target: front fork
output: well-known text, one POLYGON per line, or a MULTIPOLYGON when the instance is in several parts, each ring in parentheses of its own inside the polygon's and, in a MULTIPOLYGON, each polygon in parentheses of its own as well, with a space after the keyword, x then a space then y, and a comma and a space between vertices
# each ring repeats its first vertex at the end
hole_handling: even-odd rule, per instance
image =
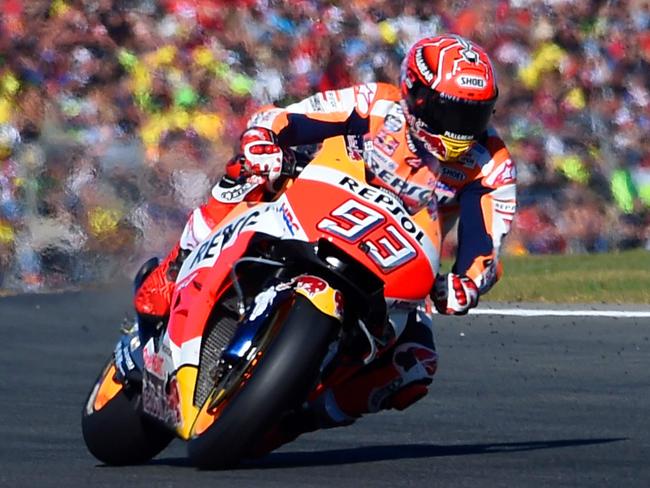
POLYGON ((281 281, 265 289, 257 294, 247 311, 241 311, 242 319, 235 334, 221 356, 221 360, 232 364, 255 353, 255 343, 264 325, 281 304, 291 297, 293 293, 299 294, 305 297, 321 312, 343 322, 343 297, 341 293, 329 285, 324 279, 311 275, 301 275, 288 281, 281 281))

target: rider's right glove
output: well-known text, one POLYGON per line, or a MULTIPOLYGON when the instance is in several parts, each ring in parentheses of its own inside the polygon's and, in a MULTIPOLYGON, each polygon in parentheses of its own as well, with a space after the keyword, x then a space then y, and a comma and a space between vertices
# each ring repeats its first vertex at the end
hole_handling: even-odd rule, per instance
POLYGON ((254 177, 262 177, 266 180, 268 188, 272 189, 275 182, 281 174, 283 163, 283 150, 279 145, 275 133, 268 129, 261 127, 252 127, 245 130, 242 134, 240 140, 241 151, 244 157, 244 168, 247 173, 254 177))
POLYGON ((472 279, 466 276, 453 273, 449 273, 444 275, 438 275, 430 295, 438 312, 447 315, 466 315, 470 308, 477 306, 479 299, 479 292, 478 288, 472 279))

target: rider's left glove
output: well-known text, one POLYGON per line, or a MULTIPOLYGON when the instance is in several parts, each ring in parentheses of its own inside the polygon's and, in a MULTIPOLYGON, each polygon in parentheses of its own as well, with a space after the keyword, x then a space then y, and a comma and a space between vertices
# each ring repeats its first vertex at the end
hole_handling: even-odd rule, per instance
POLYGON ((283 151, 278 143, 276 134, 268 129, 261 127, 252 127, 245 130, 242 134, 240 140, 241 151, 244 157, 244 168, 247 173, 254 178, 261 177, 266 180, 267 186, 271 189, 276 181, 281 175, 283 164, 283 151))
POLYGON ((431 297, 438 312, 447 315, 465 315, 472 308, 478 306, 479 296, 479 292, 478 288, 472 279, 464 275, 460 275, 453 273, 449 273, 444 275, 438 275, 431 293, 431 297))

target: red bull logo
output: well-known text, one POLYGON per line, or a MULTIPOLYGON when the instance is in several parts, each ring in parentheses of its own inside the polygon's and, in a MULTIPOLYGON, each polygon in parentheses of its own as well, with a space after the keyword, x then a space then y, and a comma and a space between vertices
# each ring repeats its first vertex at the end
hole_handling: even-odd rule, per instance
POLYGON ((314 296, 323 292, 328 288, 328 284, 320 278, 314 276, 308 275, 304 275, 306 276, 301 276, 296 284, 296 287, 302 290, 311 298, 315 297, 314 296))
POLYGON ((337 290, 333 288, 324 280, 315 276, 309 275, 305 275, 298 278, 295 285, 296 292, 308 298, 313 305, 325 314, 342 321, 343 317, 343 295, 337 290))
POLYGON ((292 235, 295 235, 295 232, 300 230, 299 226, 295 221, 293 213, 288 209, 286 203, 283 203, 280 208, 283 218, 286 224, 288 229, 292 235))

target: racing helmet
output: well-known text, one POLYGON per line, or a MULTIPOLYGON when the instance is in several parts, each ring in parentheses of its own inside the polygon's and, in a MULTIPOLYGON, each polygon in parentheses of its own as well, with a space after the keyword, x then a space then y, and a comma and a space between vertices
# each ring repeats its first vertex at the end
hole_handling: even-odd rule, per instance
POLYGON ((487 54, 481 47, 458 35, 442 35, 422 39, 411 47, 405 57, 401 67, 400 84, 402 99, 401 103, 411 135, 423 144, 427 150, 443 162, 457 159, 468 151, 479 136, 486 130, 498 96, 498 90, 491 62, 487 54))

